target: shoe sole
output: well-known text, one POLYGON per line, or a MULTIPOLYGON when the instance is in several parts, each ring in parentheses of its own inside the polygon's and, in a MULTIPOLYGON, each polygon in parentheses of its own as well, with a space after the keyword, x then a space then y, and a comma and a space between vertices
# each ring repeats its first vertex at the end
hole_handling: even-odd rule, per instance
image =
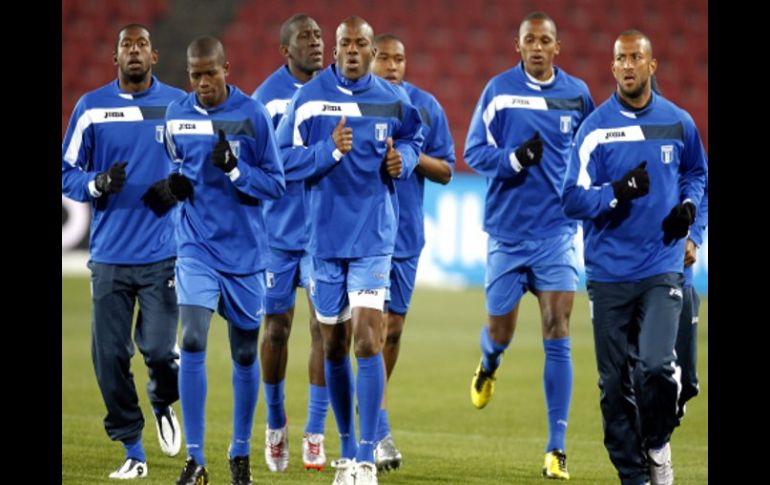
POLYGON ((303 464, 305 470, 315 470, 319 472, 323 471, 324 469, 324 465, 312 464, 305 463, 304 466, 303 464))
POLYGON ((380 465, 377 465, 377 470, 380 471, 385 471, 387 472, 393 470, 399 469, 401 464, 401 460, 391 460, 391 461, 384 463, 380 465))

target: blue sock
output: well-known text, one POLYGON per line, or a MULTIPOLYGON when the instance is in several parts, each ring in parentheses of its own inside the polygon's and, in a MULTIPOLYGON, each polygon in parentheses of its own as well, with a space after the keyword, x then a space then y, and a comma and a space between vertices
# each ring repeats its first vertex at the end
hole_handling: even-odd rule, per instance
POLYGON ((494 341, 489 333, 489 327, 486 325, 481 329, 480 344, 483 355, 482 360, 482 364, 485 370, 491 373, 495 371, 500 366, 500 358, 504 351, 505 351, 509 344, 499 344, 494 341))
POLYGON ((272 384, 264 383, 265 395, 265 400, 267 408, 267 418, 268 428, 273 429, 279 429, 284 427, 286 423, 286 415, 284 407, 284 386, 285 380, 281 380, 278 384, 272 384))
POLYGON ((388 413, 386 408, 381 408, 379 411, 378 424, 377 428, 376 441, 378 442, 385 438, 391 432, 389 423, 388 418, 388 413))
POLYGON ((206 352, 189 352, 181 349, 181 356, 178 381, 181 407, 187 450, 188 455, 193 457, 199 465, 205 465, 205 460, 203 454, 205 419, 205 405, 207 390, 207 379, 205 365, 206 352))
POLYGON ((243 366, 232 360, 233 367, 232 378, 234 410, 233 415, 233 436, 229 452, 230 458, 250 455, 250 439, 254 415, 258 398, 258 393, 260 381, 260 375, 259 360, 255 360, 250 366, 243 366))
POLYGON ((544 340, 545 359, 544 376, 544 387, 548 414, 549 434, 548 444, 545 451, 556 449, 565 450, 565 438, 573 381, 573 370, 570 349, 570 337, 560 339, 544 340))
POLYGON ((326 386, 317 386, 310 383, 309 388, 308 418, 304 432, 311 433, 324 434, 325 424, 329 402, 328 392, 326 386))
POLYGON ((143 448, 142 440, 140 435, 138 440, 134 443, 130 443, 124 442, 122 443, 126 451, 126 459, 131 458, 141 462, 146 462, 145 452, 143 448))
POLYGON ((324 358, 324 367, 329 399, 335 418, 340 436, 341 458, 353 459, 356 455, 357 447, 353 410, 353 404, 354 388, 352 368, 349 357, 341 361, 334 361, 324 358))
POLYGON ((356 392, 358 401, 360 440, 356 456, 356 461, 374 463, 374 448, 376 444, 377 423, 380 412, 384 390, 385 378, 384 363, 381 353, 370 357, 357 357, 358 369, 356 384, 356 392))

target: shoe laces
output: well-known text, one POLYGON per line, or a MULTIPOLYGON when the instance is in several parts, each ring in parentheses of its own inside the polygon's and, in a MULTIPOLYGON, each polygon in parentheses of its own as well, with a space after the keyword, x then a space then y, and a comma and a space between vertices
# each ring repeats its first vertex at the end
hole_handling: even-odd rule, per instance
POLYGON ((308 440, 308 453, 311 455, 319 455, 320 453, 320 443, 312 443, 314 442, 308 440))
POLYGON ((566 455, 562 453, 558 452, 554 452, 554 456, 557 458, 558 466, 561 471, 566 472, 567 470, 566 459, 566 455))
POLYGON ((230 466, 232 477, 234 483, 248 483, 251 479, 249 468, 249 459, 247 455, 242 457, 235 457, 230 460, 230 466))
POLYGON ((279 431, 271 431, 268 440, 270 452, 272 458, 281 458, 284 448, 284 443, 283 434, 279 431))
POLYGON ((177 483, 183 484, 190 480, 193 476, 198 466, 197 463, 193 457, 188 457, 185 463, 185 465, 177 483))
POLYGON ((481 392, 485 382, 488 380, 494 381, 495 379, 493 375, 489 372, 484 369, 483 365, 480 365, 477 374, 477 378, 475 383, 475 387, 477 392, 481 392))

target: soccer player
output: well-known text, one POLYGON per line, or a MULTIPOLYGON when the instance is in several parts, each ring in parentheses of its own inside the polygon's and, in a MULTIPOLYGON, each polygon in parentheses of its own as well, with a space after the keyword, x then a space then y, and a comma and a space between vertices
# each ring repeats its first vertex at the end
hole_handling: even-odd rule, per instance
MULTIPOLYGON (((396 190, 399 207, 399 218, 398 229, 390 274, 389 302, 386 317, 386 337, 383 354, 388 381, 398 358, 401 338, 414 287, 419 257, 425 243, 424 232, 423 199, 425 178, 440 184, 447 184, 451 179, 454 169, 455 157, 454 144, 444 110, 433 95, 404 80, 406 65, 406 56, 403 41, 391 34, 383 34, 375 37, 374 45, 376 50, 372 71, 376 75, 406 90, 411 102, 420 111, 424 140, 414 173, 405 180, 396 180, 396 190)), ((384 399, 380 410, 375 453, 375 463, 379 470, 399 468, 402 457, 392 438, 384 399)))
POLYGON ((677 390, 675 345, 682 303, 684 242, 702 199, 707 178, 707 164, 700 137, 690 115, 652 90, 650 80, 657 67, 649 37, 636 30, 627 30, 615 40, 612 71, 618 85, 615 93, 587 118, 577 133, 564 187, 563 200, 566 215, 583 220, 587 285, 591 308, 604 428, 604 444, 623 484, 673 484, 673 474, 669 438, 677 422, 677 390), (638 373, 629 371, 635 366, 641 367, 638 373))
POLYGON ((205 363, 208 330, 215 309, 227 322, 232 362, 233 408, 233 435, 228 454, 233 485, 251 485, 249 461, 251 432, 259 387, 259 366, 257 352, 259 327, 264 310, 267 239, 261 208, 262 200, 279 198, 285 191, 283 171, 271 122, 265 108, 234 86, 225 83, 229 68, 222 44, 215 37, 205 36, 194 40, 187 48, 187 70, 193 92, 169 106, 166 116, 167 148, 176 167, 168 179, 169 190, 182 202, 176 232, 178 248, 177 271, 177 290, 181 316, 182 342, 179 387, 188 456, 177 485, 204 485, 209 482, 204 455, 204 431, 207 382, 205 363))
POLYGON ((467 137, 464 156, 470 166, 488 179, 483 229, 489 234, 485 288, 488 325, 482 328, 480 339, 482 357, 471 383, 471 403, 480 410, 491 400, 501 356, 512 340, 517 321, 520 299, 530 290, 539 300, 545 362, 543 376, 549 433, 542 473, 547 478, 568 479, 565 439, 573 381, 569 331, 569 321, 578 279, 574 239, 577 223, 565 216, 561 206, 560 196, 574 132, 594 107, 587 84, 555 66, 553 58, 561 52, 555 22, 544 12, 532 12, 521 21, 515 45, 522 59, 518 65, 492 78, 483 92, 473 115, 467 137))
POLYGON ((420 117, 403 90, 370 73, 373 50, 373 29, 363 18, 352 16, 343 21, 336 30, 335 64, 327 68, 296 92, 278 128, 278 138, 289 179, 308 179, 310 236, 308 248, 313 260, 311 295, 321 327, 325 358, 325 374, 330 401, 340 434, 342 459, 331 464, 337 469, 334 483, 377 484, 374 457, 377 420, 384 389, 385 373, 381 354, 384 337, 383 308, 398 222, 394 178, 406 179, 415 168, 422 140, 420 117), (358 374, 354 385, 351 363, 348 357, 351 334, 358 365, 358 374), (354 388, 358 403, 361 440, 356 444, 353 400, 354 388))
MULTIPOLYGON (((324 445, 324 428, 328 405, 328 397, 323 368, 323 349, 319 325, 309 293, 311 259, 305 248, 308 240, 305 207, 304 180, 288 180, 284 197, 265 202, 263 209, 266 225, 271 228, 268 235, 266 314, 260 354, 267 412, 265 459, 270 471, 285 471, 289 460, 287 419, 284 404, 284 384, 288 354, 288 343, 294 312, 297 286, 306 288, 310 317, 311 350, 308 363, 309 383, 308 416, 302 443, 304 468, 322 470, 326 461, 324 445)), ((323 67, 323 43, 321 30, 316 21, 305 14, 296 14, 284 22, 280 30, 280 53, 288 60, 256 89, 251 97, 265 105, 276 127, 294 93, 323 67)))
POLYGON ((175 457, 181 446, 180 428, 171 405, 178 399, 176 335, 178 316, 174 275, 175 250, 171 207, 173 200, 167 205, 148 204, 151 184, 168 171, 163 142, 163 119, 168 103, 185 95, 183 91, 162 83, 151 74, 159 53, 152 46, 149 28, 139 24, 130 24, 119 30, 112 62, 117 68, 117 80, 82 96, 73 111, 62 146, 62 193, 71 199, 91 203, 90 258, 93 310, 91 351, 97 380, 107 411, 104 423, 107 434, 113 441, 121 441, 126 451, 125 461, 109 478, 126 479, 146 477, 148 472, 142 438, 144 423, 130 366, 133 353, 132 324, 134 305, 138 302, 139 310, 134 331, 134 340, 148 368, 148 395, 154 411, 161 451, 175 457))
POLYGON ((700 299, 693 284, 693 266, 697 258, 697 251, 703 241, 703 236, 708 224, 708 185, 706 185, 703 197, 697 211, 695 219, 685 242, 684 274, 682 309, 679 321, 675 348, 677 357, 677 363, 681 369, 681 389, 678 400, 678 418, 680 422, 685 413, 685 406, 688 401, 699 394, 699 388, 697 370, 697 334, 700 299))

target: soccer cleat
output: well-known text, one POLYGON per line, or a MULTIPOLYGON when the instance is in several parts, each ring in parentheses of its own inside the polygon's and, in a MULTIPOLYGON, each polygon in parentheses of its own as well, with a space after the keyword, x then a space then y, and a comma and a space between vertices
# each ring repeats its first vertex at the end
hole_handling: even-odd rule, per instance
POLYGON ((265 460, 269 470, 273 472, 282 472, 286 470, 289 461, 288 432, 287 425, 279 429, 266 429, 265 448, 265 460))
POLYGON ((324 445, 324 434, 308 433, 304 433, 302 441, 302 446, 304 469, 314 469, 319 471, 323 470, 326 460, 324 445))
POLYGON ((335 476, 332 485, 355 485, 355 478, 356 464, 354 460, 344 458, 332 461, 331 466, 336 469, 335 476))
POLYGON ((145 478, 148 473, 148 469, 146 463, 132 458, 127 458, 120 468, 109 474, 109 478, 116 479, 126 479, 145 478))
POLYGON ((355 479, 355 485, 378 485, 377 473, 377 469, 374 464, 367 462, 362 462, 356 464, 355 479))
POLYGON ((376 467, 379 471, 395 469, 400 467, 402 460, 402 456, 398 449, 396 448, 391 434, 388 434, 387 436, 378 442, 374 451, 374 455, 376 467))
POLYGON ((231 474, 231 485, 252 485, 249 459, 249 455, 244 456, 229 458, 229 463, 231 474))
POLYGON ((648 454, 651 483, 653 485, 673 485, 674 481, 674 475, 671 458, 671 452, 670 443, 666 443, 664 446, 656 450, 652 449, 648 449, 648 454))
POLYGON ((566 455, 561 449, 553 449, 546 453, 542 473, 543 477, 554 479, 569 480, 570 478, 566 463, 566 455))
POLYGON ((160 413, 155 415, 156 421, 156 428, 161 449, 163 453, 169 456, 175 456, 179 453, 181 446, 181 429, 172 407, 168 406, 165 410, 160 413))
POLYGON ((176 485, 209 485, 209 477, 207 469, 203 466, 198 465, 194 458, 190 456, 186 460, 185 465, 179 478, 176 482, 176 485))
POLYGON ((471 400, 473 405, 478 409, 482 409, 487 405, 493 394, 496 377, 496 372, 489 372, 484 369, 481 360, 473 377, 471 385, 471 400))

